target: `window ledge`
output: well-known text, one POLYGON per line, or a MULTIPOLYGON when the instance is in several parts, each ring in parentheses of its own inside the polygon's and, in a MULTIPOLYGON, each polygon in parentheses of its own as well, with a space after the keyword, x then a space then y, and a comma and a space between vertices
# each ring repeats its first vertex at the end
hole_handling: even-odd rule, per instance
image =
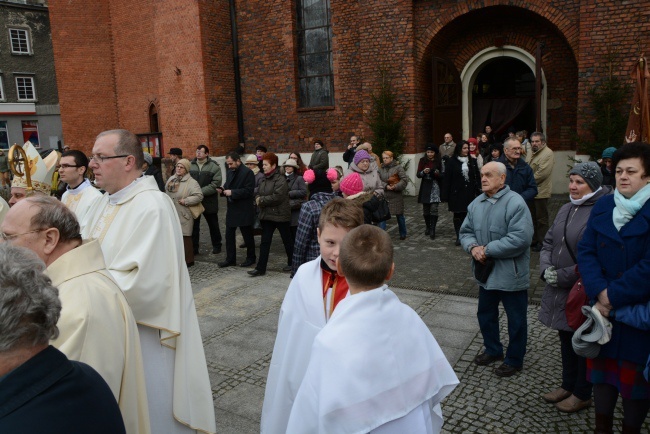
POLYGON ((318 107, 301 107, 296 110, 299 112, 320 111, 331 111, 336 109, 336 107, 334 106, 320 106, 318 107))

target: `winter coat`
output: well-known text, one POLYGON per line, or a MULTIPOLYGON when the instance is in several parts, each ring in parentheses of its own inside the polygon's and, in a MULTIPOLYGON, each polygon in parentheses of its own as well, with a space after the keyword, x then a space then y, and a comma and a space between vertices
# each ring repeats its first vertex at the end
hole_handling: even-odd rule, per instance
POLYGON ((147 169, 144 173, 145 176, 150 175, 148 176, 153 176, 158 186, 159 190, 165 192, 165 184, 163 180, 162 173, 160 169, 156 166, 152 165, 147 168, 147 169))
POLYGON ((442 181, 442 173, 440 160, 430 160, 425 156, 419 160, 416 176, 421 179, 420 189, 418 193, 418 203, 423 203, 427 204, 441 201, 440 196, 440 184, 442 181), (430 169, 430 173, 423 173, 426 168, 430 169))
MULTIPOLYGON (((488 290, 517 291, 529 289, 530 284, 530 246, 532 239, 532 218, 529 210, 521 195, 513 193, 507 185, 490 198, 484 193, 477 197, 469 206, 467 210, 468 214, 461 227, 459 237, 463 248, 466 252, 471 254, 471 247, 478 245, 485 246, 485 252, 486 256, 495 260, 495 265, 486 283, 476 283, 488 290)), ((475 262, 472 261, 472 270, 475 262)))
POLYGON ((169 178, 165 188, 166 194, 172 199, 181 224, 183 236, 191 236, 193 231, 194 219, 189 207, 201 203, 203 199, 203 194, 199 185, 189 174, 185 174, 181 179, 177 190, 174 186, 174 181, 178 177, 175 175, 169 178), (185 205, 181 205, 178 201, 185 198, 185 205))
MULTIPOLYGON (((606 289, 609 300, 614 309, 629 305, 642 304, 650 301, 650 229, 650 201, 647 201, 634 217, 618 231, 614 227, 612 215, 615 206, 613 194, 600 199, 593 208, 581 240, 578 245, 578 265, 588 297, 595 302, 599 293, 606 289)), ((645 364, 650 352, 650 333, 635 328, 612 319, 612 339, 606 344, 602 345, 598 358, 610 358, 629 361, 638 364, 645 364)))
POLYGON ((252 226, 254 222, 255 216, 254 196, 255 180, 253 171, 242 164, 235 170, 227 170, 226 177, 226 181, 223 186, 224 190, 231 190, 231 196, 227 197, 226 227, 239 227, 252 226))
POLYGON ((217 188, 222 185, 222 174, 220 166, 208 156, 204 165, 200 169, 196 158, 191 161, 190 172, 190 176, 197 181, 201 188, 204 197, 203 204, 205 208, 205 214, 218 213, 218 193, 217 188))
POLYGON ((302 176, 293 173, 286 177, 289 191, 289 202, 291 210, 291 226, 297 226, 301 206, 307 199, 307 186, 302 176))
POLYGON ((535 198, 538 199, 546 199, 551 197, 552 189, 552 173, 554 165, 554 152, 547 146, 545 146, 536 152, 530 151, 526 159, 527 162, 533 171, 535 181, 537 185, 538 192, 535 198))
POLYGON ((375 192, 381 195, 385 194, 384 193, 384 184, 381 179, 377 168, 371 163, 369 169, 365 172, 361 171, 355 163, 353 162, 350 166, 348 173, 357 172, 361 177, 364 187, 364 191, 369 192, 375 192))
POLYGON ((329 159, 328 152, 325 148, 318 149, 320 150, 315 150, 311 157, 310 161, 309 168, 316 170, 327 170, 329 167, 329 159))
POLYGON ((284 176, 276 169, 273 174, 264 177, 260 183, 257 198, 259 198, 258 206, 260 210, 259 217, 260 220, 267 220, 277 222, 289 222, 291 219, 291 211, 289 201, 288 186, 284 176))
POLYGON ((521 158, 518 159, 514 169, 507 160, 504 153, 496 160, 506 165, 506 183, 512 191, 518 193, 527 201, 533 200, 537 195, 538 192, 533 171, 529 165, 521 158))
POLYGON ((481 192, 480 172, 478 168, 476 159, 468 157, 468 179, 465 178, 462 172, 462 162, 456 157, 452 157, 447 161, 441 193, 442 201, 448 202, 448 208, 450 212, 457 213, 466 213, 469 205, 481 192))
POLYGON ((391 177, 395 175, 400 179, 394 186, 396 189, 392 190, 385 189, 384 193, 385 197, 389 204, 391 215, 404 215, 404 203, 403 192, 408 184, 408 178, 402 166, 396 161, 392 161, 389 165, 380 167, 379 173, 381 181, 388 186, 388 182, 391 177))
POLYGON ((615 173, 607 170, 607 169, 604 164, 601 167, 601 172, 603 176, 603 180, 602 185, 606 185, 610 186, 613 188, 617 187, 616 186, 615 173))
POLYGON ((596 202, 605 195, 611 194, 612 190, 609 186, 604 186, 601 190, 581 205, 577 206, 571 203, 567 203, 561 207, 551 227, 545 236, 543 245, 540 255, 540 272, 543 280, 544 271, 551 266, 555 267, 558 281, 556 285, 546 284, 542 295, 541 306, 538 318, 546 326, 556 330, 573 331, 567 324, 565 312, 565 307, 569 292, 578 278, 575 270, 576 264, 568 251, 567 244, 577 258, 578 252, 578 242, 581 238, 586 227, 589 216, 596 202))

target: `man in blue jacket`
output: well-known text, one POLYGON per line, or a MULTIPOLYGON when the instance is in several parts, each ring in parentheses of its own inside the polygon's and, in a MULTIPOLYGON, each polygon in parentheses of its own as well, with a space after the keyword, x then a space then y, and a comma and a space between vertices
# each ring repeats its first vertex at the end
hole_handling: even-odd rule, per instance
POLYGON ((522 196, 513 192, 506 183, 506 166, 499 162, 489 162, 481 168, 481 184, 483 192, 468 206, 468 213, 460 230, 460 239, 463 249, 473 256, 472 267, 479 289, 479 296, 477 316, 486 351, 475 357, 474 362, 482 366, 504 359, 499 333, 499 302, 503 303, 508 321, 509 342, 504 363, 494 370, 496 375, 502 377, 512 376, 522 369, 527 339, 527 312, 530 263, 530 252, 529 248, 532 238, 532 219, 528 208, 522 196))
POLYGON ((507 171, 505 183, 510 187, 510 190, 520 194, 526 202, 533 201, 538 193, 537 185, 535 181, 533 169, 521 158, 522 148, 521 142, 514 138, 509 138, 504 143, 504 153, 497 161, 504 164, 507 171))

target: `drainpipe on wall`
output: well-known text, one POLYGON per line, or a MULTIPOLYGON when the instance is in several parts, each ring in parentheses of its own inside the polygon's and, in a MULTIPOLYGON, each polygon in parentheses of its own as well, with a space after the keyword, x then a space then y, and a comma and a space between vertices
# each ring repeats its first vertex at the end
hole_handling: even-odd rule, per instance
POLYGON ((237 117, 238 135, 239 147, 245 148, 244 130, 243 113, 242 104, 241 85, 240 68, 238 46, 238 36, 236 18, 235 0, 229 0, 231 21, 232 38, 235 81, 236 104, 237 110, 237 117))

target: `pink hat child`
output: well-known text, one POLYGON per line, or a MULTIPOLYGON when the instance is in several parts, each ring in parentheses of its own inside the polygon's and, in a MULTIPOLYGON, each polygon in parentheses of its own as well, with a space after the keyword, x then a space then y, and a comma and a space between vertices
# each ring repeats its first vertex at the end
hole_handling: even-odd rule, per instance
POLYGON ((340 183, 340 191, 346 196, 352 196, 359 193, 363 191, 363 182, 360 175, 355 172, 351 172, 342 179, 340 183))

